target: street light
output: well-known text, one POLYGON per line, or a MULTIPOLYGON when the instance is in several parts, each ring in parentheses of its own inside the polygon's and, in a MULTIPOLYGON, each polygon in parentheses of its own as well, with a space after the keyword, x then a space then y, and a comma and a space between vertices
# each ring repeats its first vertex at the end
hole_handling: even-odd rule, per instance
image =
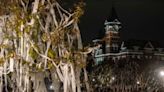
POLYGON ((115 79, 114 75, 112 78, 111 76, 110 83, 112 83, 115 79))
POLYGON ((51 84, 49 87, 50 90, 53 90, 54 88, 53 84, 52 86, 51 84))
POLYGON ((164 77, 164 71, 162 69, 160 72, 160 76, 164 77))
POLYGON ((140 81, 137 81, 138 86, 140 83, 140 81))
POLYGON ((115 77, 110 78, 113 80, 115 80, 115 77))

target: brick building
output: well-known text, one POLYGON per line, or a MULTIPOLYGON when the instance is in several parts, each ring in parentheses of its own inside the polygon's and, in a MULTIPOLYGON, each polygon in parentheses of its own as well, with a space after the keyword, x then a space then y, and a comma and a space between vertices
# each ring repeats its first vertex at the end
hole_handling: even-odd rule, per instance
POLYGON ((147 59, 151 59, 160 60, 158 61, 164 60, 164 47, 157 42, 155 41, 136 40, 132 40, 122 41, 120 39, 121 23, 117 15, 115 8, 113 7, 111 11, 111 14, 109 19, 105 21, 104 25, 105 27, 105 34, 103 38, 101 39, 97 39, 93 40, 94 45, 95 44, 99 44, 101 45, 100 48, 95 49, 94 53, 92 54, 94 57, 96 63, 98 63, 104 61, 104 59, 111 59, 115 60, 117 59, 131 57, 129 58, 147 59))

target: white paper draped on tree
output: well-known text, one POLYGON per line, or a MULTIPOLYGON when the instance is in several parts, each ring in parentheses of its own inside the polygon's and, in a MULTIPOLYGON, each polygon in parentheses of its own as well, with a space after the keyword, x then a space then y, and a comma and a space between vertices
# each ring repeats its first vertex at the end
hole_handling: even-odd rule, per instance
POLYGON ((86 58, 86 53, 82 51, 82 46, 80 32, 78 26, 79 17, 83 14, 82 6, 83 8, 83 3, 76 4, 75 10, 71 13, 66 10, 62 8, 56 0, 16 0, 8 9, 11 11, 6 15, 0 16, 0 92, 48 92, 52 90, 56 92, 81 92, 81 83, 80 78, 81 74, 81 70, 84 69, 84 73, 85 83, 86 84, 85 88, 89 91, 89 85, 87 81, 87 74, 85 70, 86 58))

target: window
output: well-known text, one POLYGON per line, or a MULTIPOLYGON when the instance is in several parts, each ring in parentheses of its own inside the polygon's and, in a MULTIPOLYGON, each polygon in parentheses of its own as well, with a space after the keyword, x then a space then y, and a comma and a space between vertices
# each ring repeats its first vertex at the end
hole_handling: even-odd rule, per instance
POLYGON ((133 48, 136 52, 137 51, 139 50, 139 46, 133 46, 133 48))

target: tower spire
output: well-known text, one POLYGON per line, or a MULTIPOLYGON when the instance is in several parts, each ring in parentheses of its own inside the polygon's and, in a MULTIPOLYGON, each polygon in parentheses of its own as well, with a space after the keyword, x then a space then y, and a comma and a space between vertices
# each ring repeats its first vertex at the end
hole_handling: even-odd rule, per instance
POLYGON ((115 19, 119 20, 116 10, 115 5, 116 4, 112 3, 112 7, 109 15, 108 14, 108 19, 106 20, 110 22, 115 20, 117 20, 115 19))

